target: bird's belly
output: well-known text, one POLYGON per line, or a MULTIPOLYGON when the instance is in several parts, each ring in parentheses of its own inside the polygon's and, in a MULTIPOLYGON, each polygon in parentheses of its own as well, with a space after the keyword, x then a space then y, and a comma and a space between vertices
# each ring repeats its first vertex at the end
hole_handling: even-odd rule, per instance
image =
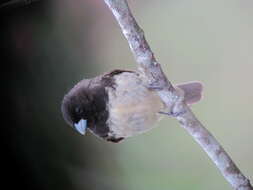
POLYGON ((146 89, 142 89, 142 87, 137 90, 140 91, 140 90, 143 92, 138 92, 140 96, 136 96, 136 93, 132 91, 125 94, 121 96, 121 100, 115 101, 113 105, 112 104, 109 111, 110 117, 110 122, 109 120, 110 129, 116 137, 128 137, 136 135, 147 131, 153 128, 155 123, 161 116, 158 112, 162 110, 164 106, 160 99, 160 97, 155 93, 146 89))

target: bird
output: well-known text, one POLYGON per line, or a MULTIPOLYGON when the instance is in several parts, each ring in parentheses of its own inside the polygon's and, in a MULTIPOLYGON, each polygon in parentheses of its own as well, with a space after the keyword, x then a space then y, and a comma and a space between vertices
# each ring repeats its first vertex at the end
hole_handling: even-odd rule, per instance
MULTIPOLYGON (((155 127, 156 122, 161 119, 162 115, 161 113, 168 113, 168 109, 156 91, 148 86, 144 76, 140 72, 117 69, 89 79, 84 79, 77 83, 64 97, 61 105, 61 109, 64 120, 73 128, 83 136, 87 130, 96 136, 109 142, 118 143, 129 137, 135 136, 148 131, 155 127)), ((176 89, 180 91, 184 94, 184 101, 188 104, 192 104, 200 100, 203 86, 200 82, 190 82, 188 83, 176 85, 176 89)))

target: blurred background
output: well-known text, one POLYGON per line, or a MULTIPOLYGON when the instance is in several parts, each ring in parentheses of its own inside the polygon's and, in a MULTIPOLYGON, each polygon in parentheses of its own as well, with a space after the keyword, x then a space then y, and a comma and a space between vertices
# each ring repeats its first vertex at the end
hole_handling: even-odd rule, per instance
MULTIPOLYGON (((123 143, 115 144, 107 143, 89 134, 84 137, 79 135, 66 124, 61 116, 60 107, 63 96, 81 79, 92 77, 114 69, 136 69, 136 65, 128 46, 116 22, 102 0, 57 0, 51 1, 41 0, 25 6, 17 6, 9 8, 1 8, 0 38, 2 73, 2 103, 5 122, 1 123, 3 143, 1 147, 2 155, 2 184, 11 189, 17 185, 28 189, 49 190, 53 189, 92 190, 108 189, 147 190, 157 189, 162 190, 210 190, 217 189, 230 190, 231 188, 207 156, 199 146, 176 121, 170 118, 165 118, 158 123, 156 128, 145 134, 125 140, 123 143)), ((253 103, 253 21, 253 2, 249 0, 180 0, 160 0, 156 1, 146 0, 129 0, 129 4, 140 25, 145 31, 146 37, 168 77, 174 84, 194 80, 202 81, 205 85, 203 101, 191 107, 198 117, 224 147, 245 175, 253 181, 253 115, 252 111, 253 103)))

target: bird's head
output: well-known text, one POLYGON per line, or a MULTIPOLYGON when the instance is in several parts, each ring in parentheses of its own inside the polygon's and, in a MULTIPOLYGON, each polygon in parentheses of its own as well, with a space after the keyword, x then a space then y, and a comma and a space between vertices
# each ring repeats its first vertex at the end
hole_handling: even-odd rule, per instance
POLYGON ((106 137, 108 134, 108 128, 106 122, 109 116, 108 111, 106 106, 108 101, 108 96, 105 89, 105 85, 108 83, 108 79, 103 79, 99 76, 91 79, 85 79, 81 81, 76 85, 65 95, 63 99, 61 108, 63 116, 66 122, 78 132, 84 135, 88 127, 92 132, 98 136, 102 137, 106 137))
POLYGON ((88 123, 88 117, 90 114, 92 106, 92 101, 89 97, 87 86, 88 80, 84 80, 80 82, 75 86, 65 95, 63 99, 61 108, 63 116, 66 122, 77 131, 81 134, 84 135, 86 131, 88 123))

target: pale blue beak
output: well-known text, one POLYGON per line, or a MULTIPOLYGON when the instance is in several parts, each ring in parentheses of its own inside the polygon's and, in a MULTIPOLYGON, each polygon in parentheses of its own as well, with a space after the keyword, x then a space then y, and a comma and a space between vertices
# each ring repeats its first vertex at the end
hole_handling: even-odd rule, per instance
POLYGON ((85 135, 87 126, 87 120, 81 119, 79 122, 74 124, 75 129, 80 133, 80 134, 85 135))

